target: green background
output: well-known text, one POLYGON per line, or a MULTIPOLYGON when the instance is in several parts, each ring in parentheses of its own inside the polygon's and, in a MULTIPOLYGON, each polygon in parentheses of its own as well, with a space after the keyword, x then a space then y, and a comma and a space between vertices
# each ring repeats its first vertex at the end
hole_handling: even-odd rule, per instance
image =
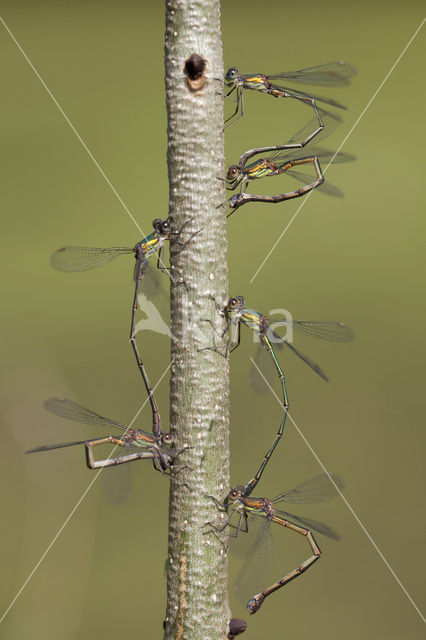
MULTIPOLYGON (((416 603, 422 608, 424 561, 423 455, 424 447, 424 235, 424 73, 425 35, 423 28, 342 149, 359 157, 356 163, 331 167, 326 177, 346 193, 344 201, 313 193, 253 284, 248 281, 303 200, 276 205, 247 205, 229 220, 230 293, 245 295, 249 305, 266 313, 277 307, 290 309, 296 319, 339 319, 353 326, 357 340, 347 345, 330 345, 302 339, 295 343, 323 366, 332 381, 326 384, 290 355, 285 359, 291 415, 327 469, 345 477, 345 496, 416 603)), ((1 118, 2 200, 1 251, 2 306, 1 323, 1 424, 2 550, 1 611, 5 610, 94 476, 84 467, 82 451, 73 449, 26 457, 23 451, 39 444, 98 435, 95 430, 56 418, 42 409, 44 398, 60 394, 127 424, 145 399, 127 341, 131 294, 131 258, 86 274, 62 275, 49 267, 49 253, 62 244, 95 246, 132 245, 140 238, 137 230, 4 28, 0 37, 2 80, 1 118)), ((145 232, 154 217, 167 215, 166 118, 163 76, 164 10, 162 2, 2 2, 2 16, 145 232)), ((164 612, 168 482, 143 463, 131 467, 133 493, 128 501, 113 507, 106 499, 102 477, 92 487, 1 625, 0 636, 9 640, 132 636, 161 637, 164 612)), ((422 2, 256 2, 224 2, 222 20, 225 65, 249 72, 275 73, 344 58, 360 70, 351 87, 322 92, 347 104, 343 123, 324 146, 337 148, 422 20, 422 2)), ((249 620, 246 638, 273 637, 416 639, 422 637, 423 622, 342 500, 293 510, 332 525, 343 537, 339 543, 317 536, 325 557, 303 577, 269 599, 258 614, 250 618, 236 598, 231 600, 233 615, 249 620)), ((258 397, 248 391, 248 359, 255 346, 246 330, 242 346, 232 357, 232 483, 244 483, 253 472, 277 428, 281 410, 271 394, 258 397)), ((246 98, 246 117, 226 132, 227 162, 235 162, 246 148, 285 141, 309 119, 308 109, 251 92, 246 98)), ((317 462, 289 420, 286 435, 257 492, 269 498, 322 471, 317 462)), ((281 529, 276 532, 275 579, 282 576, 309 555, 305 541, 281 529)), ((156 382, 168 364, 168 339, 153 335, 142 348, 152 381, 156 382)), ((279 193, 290 181, 280 177, 263 185, 266 192, 279 193)), ((167 379, 157 391, 160 407, 168 407, 167 379)), ((230 591, 239 566, 231 560, 230 591)), ((149 425, 148 410, 137 425, 149 425)), ((114 487, 115 475, 105 478, 114 487)))

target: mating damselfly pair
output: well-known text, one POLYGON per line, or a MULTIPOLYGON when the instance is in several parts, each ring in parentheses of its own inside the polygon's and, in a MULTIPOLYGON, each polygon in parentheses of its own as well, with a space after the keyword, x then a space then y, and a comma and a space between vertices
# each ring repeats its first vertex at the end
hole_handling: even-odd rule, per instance
POLYGON ((239 194, 231 197, 226 203, 232 211, 249 202, 278 203, 300 197, 319 187, 327 195, 342 196, 342 192, 331 185, 324 184, 324 178, 319 159, 321 158, 329 164, 354 160, 353 156, 337 153, 319 148, 309 147, 309 153, 301 153, 302 149, 310 144, 315 137, 315 143, 322 137, 328 136, 341 120, 337 114, 318 107, 317 102, 342 109, 346 108, 342 104, 330 98, 315 95, 284 86, 283 81, 321 86, 347 86, 356 74, 355 68, 345 62, 333 62, 297 71, 285 72, 273 75, 240 73, 236 67, 230 67, 225 76, 225 86, 230 90, 225 94, 227 98, 235 91, 237 95, 235 112, 227 119, 228 124, 237 120, 244 114, 244 90, 251 90, 267 94, 277 98, 293 98, 313 108, 316 118, 284 144, 260 146, 243 153, 238 164, 229 166, 226 178, 230 189, 240 186, 239 194), (302 182, 304 187, 273 196, 244 193, 249 181, 268 176, 270 177, 284 174, 302 182), (312 180, 308 175, 293 170, 294 166, 311 164, 315 174, 312 180), (247 164, 248 159, 270 152, 272 154, 247 164))
POLYGON ((182 250, 198 232, 193 233, 185 242, 180 241, 186 225, 178 232, 172 234, 169 221, 157 218, 152 221, 154 231, 132 247, 113 247, 105 248, 70 246, 62 247, 53 253, 50 264, 59 271, 68 272, 86 271, 103 266, 123 255, 134 255, 135 260, 134 273, 135 284, 131 314, 130 341, 151 407, 152 419, 152 435, 142 430, 127 427, 116 421, 108 419, 67 399, 55 398, 46 401, 45 408, 62 417, 88 425, 119 429, 124 432, 120 437, 109 435, 102 438, 40 446, 30 450, 26 453, 40 452, 77 445, 85 445, 87 467, 91 469, 113 466, 141 459, 152 459, 155 468, 163 473, 173 467, 173 461, 184 449, 177 452, 172 449, 172 437, 170 433, 162 431, 160 413, 157 402, 136 342, 136 314, 138 307, 138 299, 142 283, 145 276, 150 258, 157 256, 157 268, 168 275, 168 270, 164 262, 164 249, 165 241, 174 242, 182 250), (107 443, 126 448, 126 454, 97 461, 94 458, 93 447, 107 443))

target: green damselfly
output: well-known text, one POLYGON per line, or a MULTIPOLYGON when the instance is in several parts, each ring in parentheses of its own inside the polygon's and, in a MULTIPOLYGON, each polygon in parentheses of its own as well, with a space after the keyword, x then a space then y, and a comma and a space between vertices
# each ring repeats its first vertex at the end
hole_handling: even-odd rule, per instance
POLYGON ((109 435, 101 438, 46 445, 29 450, 25 453, 35 453, 72 446, 85 445, 86 461, 88 469, 94 469, 114 466, 142 459, 152 460, 155 469, 165 473, 173 467, 173 461, 185 448, 175 452, 170 449, 173 440, 170 433, 164 433, 153 435, 139 429, 126 427, 119 422, 109 419, 70 400, 62 398, 50 398, 44 404, 44 408, 58 416, 84 424, 105 428, 115 428, 120 430, 124 433, 120 437, 109 435), (101 460, 95 460, 93 448, 103 444, 111 444, 119 447, 123 447, 130 452, 125 455, 101 460))
POLYGON ((346 342, 352 340, 354 336, 353 332, 345 323, 328 321, 296 321, 286 318, 268 319, 265 315, 246 306, 244 296, 231 297, 223 311, 227 319, 226 333, 232 326, 234 330, 230 338, 229 348, 231 352, 240 345, 240 336, 241 324, 250 328, 259 336, 261 343, 271 355, 280 378, 284 377, 274 351, 273 344, 279 348, 286 346, 325 380, 329 380, 320 367, 292 345, 289 340, 278 335, 272 328, 272 323, 285 327, 287 331, 295 331, 305 335, 330 342, 346 342))
POLYGON ((152 413, 152 428, 155 438, 162 435, 159 409, 155 397, 136 343, 136 336, 135 323, 138 304, 138 298, 143 278, 146 271, 149 259, 155 254, 157 255, 157 268, 164 272, 169 272, 164 265, 164 246, 166 240, 175 242, 183 248, 197 234, 192 234, 189 240, 183 244, 179 239, 186 223, 179 232, 172 232, 169 221, 156 218, 153 222, 154 231, 143 239, 133 247, 119 247, 101 248, 66 246, 61 248, 54 252, 51 258, 51 265, 56 269, 63 272, 76 272, 89 270, 105 265, 120 256, 134 254, 136 262, 134 270, 135 289, 133 299, 131 319, 130 340, 135 356, 150 402, 152 413))
MULTIPOLYGON (((271 457, 283 434, 289 405, 284 373, 274 350, 286 346, 321 377, 328 382, 327 377, 320 367, 293 345, 289 340, 278 335, 272 328, 272 322, 265 315, 246 306, 243 296, 231 297, 223 310, 215 301, 216 308, 227 317, 227 324, 223 333, 230 332, 229 340, 225 355, 238 347, 241 339, 241 325, 247 326, 257 334, 264 349, 270 354, 282 388, 284 413, 278 431, 272 444, 256 473, 247 485, 248 489, 245 495, 250 495, 260 479, 271 457)), ((287 331, 293 331, 330 342, 345 342, 353 339, 353 331, 346 325, 339 322, 317 321, 295 321, 285 318, 273 319, 276 325, 284 326, 287 331)), ((207 347, 214 350, 219 351, 216 347, 207 347)))
MULTIPOLYGON (((307 193, 324 184, 324 178, 318 158, 314 156, 299 158, 289 161, 288 157, 282 155, 282 158, 277 158, 275 163, 271 158, 264 158, 247 166, 241 179, 246 183, 250 180, 261 177, 277 175, 284 172, 307 183, 298 189, 272 196, 268 195, 252 194, 246 193, 242 190, 237 194, 231 197, 227 203, 232 210, 227 216, 228 217, 238 208, 244 204, 250 202, 255 202, 278 203, 306 195, 307 193), (312 164, 317 177, 313 180, 305 174, 301 174, 293 171, 289 171, 292 167, 309 163, 312 164)), ((333 188, 335 195, 337 194, 335 188, 333 188)), ((330 196, 333 192, 329 190, 330 196)))
POLYGON ((249 498, 246 491, 250 491, 250 483, 245 486, 238 486, 230 490, 223 504, 212 496, 211 497, 220 511, 228 513, 230 506, 234 507, 232 512, 221 526, 217 527, 210 522, 206 523, 212 528, 213 532, 223 532, 227 526, 235 529, 235 533, 230 533, 229 537, 237 537, 240 532, 248 532, 248 516, 255 516, 265 519, 256 538, 253 553, 249 554, 246 565, 240 573, 240 582, 247 579, 249 573, 253 578, 253 567, 256 563, 253 554, 258 553, 268 538, 271 539, 269 528, 271 523, 275 523, 306 537, 311 550, 313 554, 295 569, 273 584, 248 600, 247 607, 252 615, 257 612, 264 602, 265 598, 302 574, 320 558, 322 553, 310 529, 334 539, 339 539, 338 534, 328 526, 320 522, 277 509, 276 505, 283 503, 304 504, 316 503, 328 500, 338 495, 344 487, 343 480, 335 474, 324 473, 309 480, 289 491, 285 491, 273 499, 259 498, 249 498), (238 520, 236 526, 230 523, 237 514, 238 520))
POLYGON ((338 153, 318 147, 309 147, 309 155, 301 156, 300 150, 284 145, 274 147, 276 152, 247 164, 247 160, 255 155, 271 150, 271 147, 253 149, 242 155, 238 165, 231 165, 227 172, 228 189, 233 190, 240 186, 240 193, 231 197, 228 203, 232 210, 228 215, 228 218, 236 208, 249 201, 255 201, 278 202, 300 196, 321 185, 320 192, 332 196, 342 197, 343 193, 324 179, 319 162, 319 158, 329 163, 339 163, 350 162, 356 159, 354 155, 338 153), (244 194, 249 182, 260 178, 276 176, 284 173, 305 184, 304 191, 300 189, 277 196, 266 196, 250 194, 244 194), (309 175, 291 170, 295 165, 312 164, 316 174, 316 179, 313 183, 309 175))
MULTIPOLYGON (((265 176, 276 175, 277 170, 282 167, 275 168, 270 165, 273 159, 280 158, 277 162, 281 163, 282 158, 286 157, 290 160, 296 156, 303 153, 302 149, 311 141, 301 143, 299 139, 306 140, 307 132, 311 130, 316 121, 310 121, 291 137, 288 141, 283 144, 253 148, 246 151, 241 155, 238 164, 233 164, 229 166, 226 177, 227 189, 232 191, 240 185, 240 191, 244 191, 249 181, 265 176), (249 160, 258 155, 272 152, 272 155, 247 164, 249 160)), ((331 135, 335 130, 339 123, 333 118, 327 117, 324 121, 325 128, 316 135, 315 143, 323 140, 331 135)), ((328 160, 330 156, 319 155, 332 153, 318 147, 314 147, 309 144, 309 155, 322 157, 328 160)), ((336 162, 346 162, 354 160, 356 156, 350 156, 349 154, 339 153, 336 162)))
POLYGON ((225 86, 230 89, 226 96, 230 96, 236 89, 236 110, 225 122, 242 117, 244 113, 243 91, 246 89, 258 91, 275 97, 294 98, 303 102, 314 109, 318 122, 318 132, 324 127, 316 102, 322 102, 338 108, 345 109, 344 106, 332 99, 305 93, 297 89, 289 88, 274 82, 288 80, 289 82, 321 86, 346 86, 357 73, 354 67, 344 62, 338 61, 296 71, 284 72, 272 75, 256 74, 241 74, 236 67, 230 67, 225 75, 225 86))
MULTIPOLYGON (((232 210, 228 215, 228 218, 236 208, 249 201, 261 201, 275 203, 301 196, 322 184, 320 192, 333 196, 344 196, 340 190, 324 180, 319 162, 320 158, 329 164, 348 162, 355 160, 355 156, 343 153, 337 153, 315 146, 309 145, 309 150, 304 153, 301 149, 305 144, 297 141, 304 137, 307 131, 312 128, 312 123, 308 123, 285 144, 253 148, 244 152, 240 158, 238 164, 234 164, 229 167, 226 176, 227 190, 234 190, 239 186, 240 190, 238 195, 232 197, 224 205, 228 204, 232 210), (304 183, 304 188, 275 196, 249 195, 244 194, 249 183, 259 178, 276 176, 284 173, 304 183), (292 167, 305 164, 312 164, 317 178, 313 182, 310 176, 299 172, 293 171, 292 167), (248 162, 252 157, 267 153, 268 156, 248 162)), ((325 121, 326 128, 318 134, 316 141, 328 137, 334 130, 338 123, 328 117, 325 121)))

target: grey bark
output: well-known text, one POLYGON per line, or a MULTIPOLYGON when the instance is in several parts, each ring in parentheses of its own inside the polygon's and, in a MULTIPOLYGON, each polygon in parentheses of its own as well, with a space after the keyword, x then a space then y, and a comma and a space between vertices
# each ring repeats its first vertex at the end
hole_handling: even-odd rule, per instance
POLYGON ((171 243, 171 329, 173 334, 171 353, 171 428, 176 448, 192 446, 178 458, 180 464, 190 467, 174 473, 170 493, 167 604, 165 640, 226 639, 229 617, 227 586, 227 560, 225 548, 213 534, 206 534, 205 522, 218 519, 218 511, 207 495, 223 498, 229 489, 229 382, 228 359, 213 351, 202 349, 215 341, 219 347, 224 341, 205 320, 209 318, 220 334, 225 324, 210 296, 223 305, 227 299, 226 220, 223 210, 215 207, 225 199, 224 185, 216 176, 224 176, 223 113, 222 85, 213 78, 223 78, 223 71, 219 0, 166 0, 166 34, 165 53, 168 132, 169 213, 173 231, 179 231, 186 222, 180 241, 185 242, 195 231, 202 230, 183 248, 171 243), (205 77, 190 85, 184 73, 185 60, 195 52, 206 60, 205 77))

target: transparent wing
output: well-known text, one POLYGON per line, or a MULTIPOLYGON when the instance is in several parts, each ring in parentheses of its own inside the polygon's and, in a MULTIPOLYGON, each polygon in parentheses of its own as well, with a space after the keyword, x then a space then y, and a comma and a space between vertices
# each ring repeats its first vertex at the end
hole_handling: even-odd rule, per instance
MULTIPOLYGON (((150 260, 145 263, 143 277, 139 284, 139 293, 144 295, 149 300, 157 300, 160 298, 166 298, 165 306, 169 308, 169 287, 177 286, 175 281, 170 274, 168 269, 161 270, 161 269, 157 267, 157 256, 151 256, 150 260)), ((161 304, 164 304, 163 300, 161 304)))
POLYGON ((283 320, 282 322, 291 328, 298 332, 312 337, 330 342, 345 342, 350 341, 354 338, 354 334, 351 328, 343 323, 328 321, 289 321, 283 320))
MULTIPOLYGON (((244 604, 256 593, 262 590, 268 582, 270 577, 273 565, 274 547, 273 539, 270 526, 270 521, 266 518, 255 518, 253 517, 248 520, 249 531, 248 536, 255 535, 251 539, 251 544, 234 584, 234 591, 236 595, 244 604)), ((238 544, 239 540, 245 534, 241 533, 235 543, 238 544)))
POLYGON ((156 266, 152 259, 151 262, 146 264, 143 280, 140 282, 136 281, 135 285, 138 286, 138 312, 137 321, 135 327, 135 334, 145 331, 151 331, 170 337, 170 298, 168 290, 169 289, 170 277, 168 272, 162 273, 156 266))
MULTIPOLYGON (((154 261, 156 261, 156 256, 154 256, 150 262, 146 262, 144 269, 144 273, 143 278, 141 282, 139 282, 139 293, 143 293, 150 300, 155 298, 160 292, 162 287, 161 278, 160 276, 162 275, 160 270, 156 268, 154 261)), ((168 273, 166 272, 165 278, 168 279, 167 277, 168 273)))
POLYGON ((269 79, 285 78, 295 82, 320 86, 346 86, 350 84, 350 80, 357 74, 357 70, 350 64, 340 61, 337 61, 295 71, 290 71, 268 76, 269 79))
MULTIPOLYGON (((336 114, 332 114, 322 109, 318 109, 322 119, 324 127, 314 138, 316 144, 329 136, 338 126, 340 122, 340 118, 336 114)), ((315 117, 305 125, 288 141, 290 144, 302 141, 309 137, 310 134, 318 128, 318 119, 315 117)), ((300 152, 300 148, 296 151, 300 152)), ((308 146, 305 148, 309 148, 309 144, 308 146)))
POLYGON ((118 506, 126 501, 131 496, 131 465, 127 464, 122 464, 112 467, 105 467, 103 471, 103 491, 106 501, 113 506, 118 506))
POLYGON ((306 93, 302 91, 294 89, 281 85, 270 83, 271 87, 279 91, 284 91, 292 96, 292 97, 302 99, 306 98, 313 99, 316 101, 322 102, 341 109, 346 109, 346 107, 340 103, 332 99, 321 96, 315 95, 311 93, 306 93))
POLYGON ((280 515, 295 521, 299 523, 310 530, 316 531, 332 539, 339 540, 340 538, 339 534, 330 527, 322 522, 295 515, 287 512, 277 510, 277 513, 280 515))
MULTIPOLYGON (((324 125, 323 129, 316 134, 314 138, 316 143, 328 137, 337 127, 341 120, 336 114, 332 114, 322 109, 318 108, 320 114, 324 125)), ((285 144, 280 146, 286 146, 301 142, 309 138, 312 133, 318 129, 318 120, 316 117, 311 120, 292 136, 285 144)), ((279 149, 267 156, 270 158, 276 158, 289 159, 296 156, 303 157, 303 154, 310 154, 313 148, 312 156, 320 148, 307 145, 305 149, 300 147, 285 150, 279 149)), ((266 152, 261 149, 255 155, 259 155, 266 152)), ((354 156, 346 154, 341 154, 348 157, 347 161, 354 156)), ((321 153, 331 153, 326 150, 321 149, 321 153)))
POLYGON ((273 387, 278 378, 277 377, 277 372, 272 359, 260 343, 259 345, 254 358, 254 364, 251 365, 249 373, 249 381, 254 390, 259 394, 264 394, 270 390, 266 380, 273 387))
POLYGON ((308 480, 289 491, 280 494, 271 501, 275 504, 284 502, 291 503, 297 503, 304 504, 315 503, 330 500, 338 495, 336 485, 341 492, 344 488, 344 482, 337 474, 331 473, 329 474, 323 473, 308 480))
POLYGON ((285 341, 277 346, 281 347, 283 344, 287 347, 315 372, 322 378, 326 381, 330 381, 326 375, 320 367, 316 363, 290 343, 285 341))
MULTIPOLYGON (((287 336, 289 330, 295 330, 296 332, 329 342, 344 342, 351 341, 354 337, 354 333, 350 327, 343 323, 330 321, 291 321, 287 319, 279 319, 273 318, 269 323, 272 328, 274 324, 287 327, 287 336)), ((279 347, 283 344, 290 345, 287 341, 280 337, 277 332, 270 329, 268 332, 268 336, 274 344, 276 343, 279 347)))
POLYGON ((71 420, 85 424, 104 427, 109 427, 113 426, 126 431, 126 427, 119 423, 104 417, 88 409, 83 407, 72 401, 64 398, 50 398, 44 402, 44 408, 58 416, 71 420))
POLYGON ((308 149, 310 155, 316 156, 320 158, 325 162, 334 164, 352 162, 358 159, 354 155, 342 152, 339 151, 336 155, 334 151, 325 149, 321 147, 315 146, 309 146, 308 149))
MULTIPOLYGON (((87 440, 45 445, 27 451, 24 453, 32 453, 46 451, 73 446, 86 444, 88 442, 99 440, 99 438, 88 438, 87 440)), ((123 450, 120 446, 118 450, 118 455, 114 454, 114 457, 122 457, 134 452, 143 453, 145 454, 151 450, 151 446, 149 443, 136 445, 126 443, 123 450)), ((169 458, 171 461, 172 452, 166 453, 165 454, 165 458, 169 458)), ((116 468, 115 466, 110 468, 116 468)), ((106 469, 110 467, 105 467, 106 469)))
POLYGON ((55 251, 52 255, 50 260, 51 266, 60 271, 67 272, 75 272, 89 270, 105 265, 121 255, 133 253, 133 249, 121 247, 99 248, 65 246, 55 251))
POLYGON ((27 454, 38 452, 47 451, 55 449, 63 448, 77 445, 81 445, 86 443, 86 441, 75 441, 73 442, 61 443, 41 446, 36 448, 34 448, 25 452, 27 454))
POLYGON ((356 161, 356 156, 340 152, 335 155, 335 152, 316 146, 309 145, 304 149, 280 150, 269 155, 268 157, 278 163, 284 164, 289 160, 295 158, 301 158, 315 156, 329 164, 335 164, 356 161))
MULTIPOLYGON (((250 383, 258 394, 263 394, 270 390, 270 387, 274 388, 277 378, 277 372, 271 357, 264 348, 257 351, 256 356, 250 370, 249 377, 250 383), (260 368, 261 374, 256 366, 260 368)), ((267 334, 275 351, 286 346, 316 373, 328 383, 329 380, 325 373, 316 363, 294 346, 271 331, 267 334), (273 335, 274 339, 270 340, 273 335)))
MULTIPOLYGON (((319 192, 329 196, 338 197, 344 197, 343 192, 325 179, 323 183, 318 186, 319 192)), ((289 170, 284 173, 290 176, 300 182, 304 184, 309 184, 314 181, 315 177, 305 173, 289 170)))

